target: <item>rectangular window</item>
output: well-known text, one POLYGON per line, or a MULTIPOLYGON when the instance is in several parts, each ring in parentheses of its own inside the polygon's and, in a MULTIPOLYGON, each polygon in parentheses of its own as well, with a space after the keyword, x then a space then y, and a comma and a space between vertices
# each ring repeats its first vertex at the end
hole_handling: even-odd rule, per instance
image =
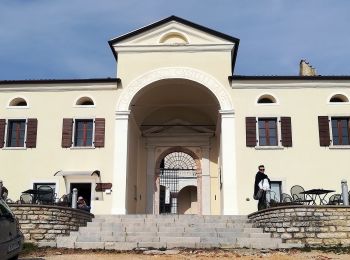
POLYGON ((89 147, 93 146, 93 133, 94 123, 93 119, 77 119, 75 120, 74 133, 74 146, 79 147, 89 147))
POLYGON ((258 130, 259 142, 259 146, 277 146, 278 144, 278 137, 277 122, 277 118, 259 118, 258 121, 258 130))
POLYGON ((7 136, 6 141, 6 146, 9 147, 24 147, 25 145, 25 140, 26 124, 26 120, 24 119, 18 119, 14 120, 8 120, 7 136))
POLYGON ((333 141, 333 145, 350 145, 349 139, 350 127, 349 123, 350 123, 349 117, 332 117, 331 120, 331 124, 333 141))
POLYGON ((281 202, 282 188, 282 182, 280 181, 271 181, 271 199, 275 200, 277 202, 281 202))

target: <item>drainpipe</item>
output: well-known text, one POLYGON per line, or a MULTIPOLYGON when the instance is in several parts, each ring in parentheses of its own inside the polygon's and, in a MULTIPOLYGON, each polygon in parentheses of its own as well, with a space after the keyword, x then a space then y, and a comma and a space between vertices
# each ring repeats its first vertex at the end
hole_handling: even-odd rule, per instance
POLYGON ((341 183, 342 192, 343 204, 345 206, 349 206, 348 188, 347 182, 346 180, 342 180, 341 183))
POLYGON ((76 209, 77 207, 77 202, 78 192, 77 188, 75 188, 73 189, 72 200, 72 208, 76 209))
POLYGON ((2 198, 2 192, 3 186, 3 182, 4 181, 0 180, 0 198, 2 198))

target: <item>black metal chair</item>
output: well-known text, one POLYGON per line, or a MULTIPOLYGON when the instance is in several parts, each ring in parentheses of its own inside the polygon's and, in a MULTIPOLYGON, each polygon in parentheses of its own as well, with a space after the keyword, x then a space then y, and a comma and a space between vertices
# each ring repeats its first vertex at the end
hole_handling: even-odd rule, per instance
POLYGON ((20 204, 32 204, 33 202, 33 196, 30 194, 22 194, 20 197, 20 204))
POLYGON ((282 193, 281 198, 282 201, 280 201, 284 203, 293 202, 293 199, 290 195, 286 193, 282 193))
POLYGON ((291 189, 291 196, 293 200, 293 202, 297 202, 305 204, 310 204, 310 202, 313 202, 312 198, 305 195, 305 194, 300 193, 305 191, 305 190, 302 186, 298 185, 293 185, 291 189))
POLYGON ((329 200, 327 204, 330 205, 338 205, 342 202, 341 195, 342 194, 333 194, 333 195, 329 197, 329 200))
POLYGON ((38 188, 38 195, 37 200, 39 204, 52 205, 54 202, 54 194, 53 189, 49 186, 43 185, 38 188))
POLYGON ((68 194, 64 194, 59 200, 56 204, 59 206, 67 207, 71 207, 72 201, 72 194, 70 193, 68 194))

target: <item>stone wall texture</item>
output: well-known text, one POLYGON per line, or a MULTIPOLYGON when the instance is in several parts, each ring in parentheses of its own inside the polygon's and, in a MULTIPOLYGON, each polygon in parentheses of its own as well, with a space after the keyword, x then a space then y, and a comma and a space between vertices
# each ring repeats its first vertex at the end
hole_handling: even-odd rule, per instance
POLYGON ((55 241, 57 236, 68 236, 71 231, 77 231, 80 226, 86 226, 87 222, 91 221, 94 215, 84 211, 71 208, 57 206, 43 205, 32 205, 10 204, 9 206, 19 221, 20 227, 25 239, 25 242, 51 242, 55 241))
POLYGON ((271 232, 273 237, 278 237, 289 243, 302 243, 311 247, 322 246, 335 246, 339 245, 350 246, 350 207, 342 206, 286 206, 284 207, 276 207, 263 210, 251 214, 247 217, 254 223, 253 226, 263 228, 264 232, 271 232))

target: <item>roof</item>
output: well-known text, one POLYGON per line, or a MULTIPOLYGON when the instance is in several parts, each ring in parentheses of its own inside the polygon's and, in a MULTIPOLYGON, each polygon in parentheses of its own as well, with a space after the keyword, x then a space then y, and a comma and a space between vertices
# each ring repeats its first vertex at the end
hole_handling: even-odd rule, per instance
POLYGON ((89 78, 87 79, 36 79, 16 80, 0 80, 0 85, 17 84, 57 84, 70 83, 74 84, 75 83, 116 83, 120 82, 120 78, 89 78))
POLYGON ((109 41, 110 46, 123 40, 134 36, 152 29, 167 23, 171 21, 175 21, 189 26, 208 33, 232 42, 238 44, 240 40, 237 38, 228 35, 209 28, 203 26, 184 19, 173 15, 159 21, 153 23, 149 25, 138 29, 131 32, 115 38, 109 41))
POLYGON ((203 26, 184 19, 173 15, 166 18, 156 22, 144 27, 138 29, 123 35, 112 39, 108 42, 112 51, 116 61, 119 59, 117 53, 113 47, 113 45, 123 40, 130 38, 134 36, 152 29, 167 23, 171 21, 175 21, 205 32, 218 37, 234 43, 234 48, 232 52, 232 60, 231 67, 232 75, 235 66, 240 39, 231 36, 209 28, 203 26))

